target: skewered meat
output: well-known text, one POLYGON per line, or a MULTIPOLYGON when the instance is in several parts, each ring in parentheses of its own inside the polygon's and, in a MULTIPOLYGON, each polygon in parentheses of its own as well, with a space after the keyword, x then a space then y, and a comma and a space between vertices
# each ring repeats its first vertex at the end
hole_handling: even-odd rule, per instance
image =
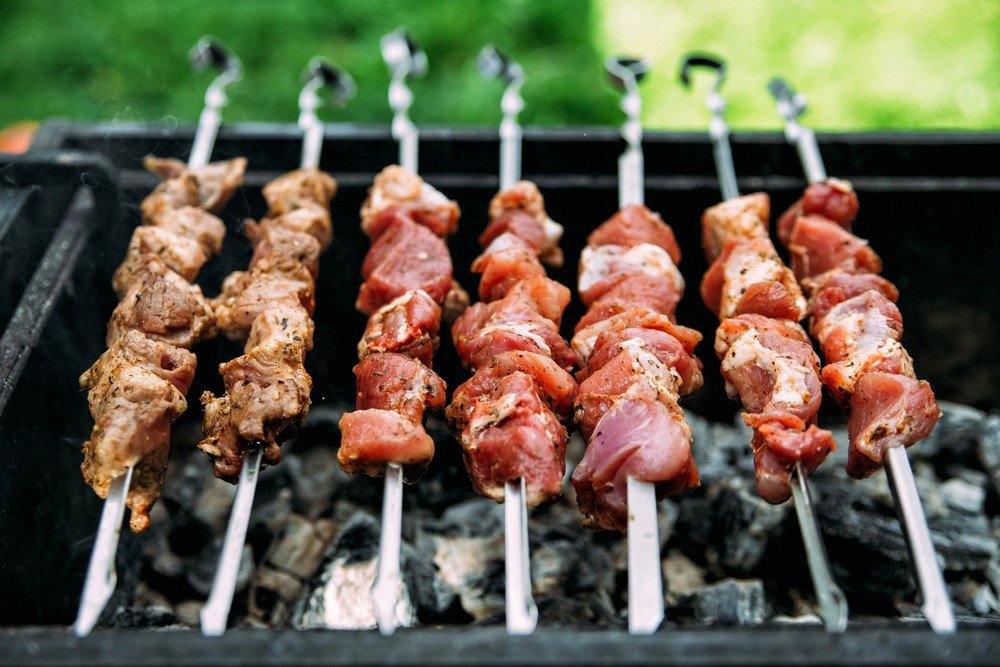
POLYGON ((754 431, 752 442, 757 490, 762 499, 777 505, 791 497, 791 474, 798 465, 806 475, 812 472, 836 446, 831 433, 816 426, 816 417, 822 398, 819 360, 798 321, 807 315, 807 304, 792 272, 782 262, 768 237, 769 199, 760 193, 723 202, 707 210, 702 218, 704 249, 712 264, 700 285, 704 303, 720 318, 714 346, 726 384, 727 395, 740 400, 745 409, 743 419, 754 431))
POLYGON ((503 503, 505 483, 524 479, 527 505, 533 507, 549 501, 561 494, 568 432, 561 422, 569 419, 577 384, 568 372, 575 368, 578 359, 559 333, 559 323, 570 298, 568 289, 547 278, 541 261, 561 265, 562 255, 556 244, 563 230, 546 215, 543 198, 532 183, 521 182, 495 195, 490 204, 490 223, 479 239, 484 251, 474 262, 471 270, 481 274, 479 289, 480 300, 453 323, 452 335, 459 357, 475 375, 457 389, 445 413, 451 430, 462 445, 470 478, 479 494, 503 503))
POLYGON ((141 204, 143 225, 134 230, 125 260, 114 275, 113 286, 121 299, 108 324, 107 351, 80 377, 80 386, 89 390, 88 401, 95 424, 90 438, 83 446, 82 476, 100 497, 106 497, 111 481, 132 466, 134 471, 126 502, 131 511, 130 528, 140 533, 149 526, 149 512, 159 495, 167 464, 171 422, 187 409, 186 394, 193 379, 197 358, 185 349, 212 332, 213 311, 197 286, 190 284, 209 257, 220 250, 225 231, 224 223, 207 211, 221 208, 240 184, 247 162, 241 158, 192 170, 176 160, 161 160, 147 157, 145 166, 165 179, 141 204))
POLYGON ((575 420, 588 444, 585 455, 571 477, 586 527, 623 531, 627 526, 627 478, 655 484, 658 499, 699 484, 699 477, 691 450, 691 430, 678 403, 680 396, 694 391, 702 384, 701 363, 692 353, 701 338, 698 332, 676 324, 674 311, 685 285, 676 265, 681 255, 672 231, 657 214, 642 206, 627 206, 593 231, 581 256, 579 282, 582 301, 591 308, 578 323, 571 345, 585 365, 578 375, 581 382, 575 405, 575 420))
POLYGON ((363 283, 355 306, 370 317, 358 346, 359 364, 354 368, 357 390, 355 411, 344 415, 340 421, 341 441, 338 457, 341 467, 350 474, 382 475, 388 463, 402 464, 405 482, 416 482, 424 473, 434 454, 434 443, 422 425, 425 408, 440 410, 445 404, 445 382, 430 368, 442 316, 446 310, 458 315, 468 302, 468 297, 452 278, 452 262, 442 236, 456 231, 459 207, 410 171, 391 165, 378 175, 361 210, 362 228, 373 241, 362 267, 363 283))
POLYGON ((882 466, 887 448, 911 445, 928 435, 941 415, 929 383, 917 380, 912 360, 900 342, 903 330, 902 317, 895 303, 899 291, 888 281, 877 275, 883 266, 872 248, 849 231, 858 211, 857 197, 848 182, 831 179, 809 185, 801 199, 782 218, 783 234, 787 241, 799 279, 810 294, 813 311, 811 330, 822 349, 825 361, 821 376, 824 385, 850 412, 848 431, 850 442, 847 470, 852 477, 864 479, 882 466))
POLYGON ((219 397, 205 391, 200 398, 205 407, 204 438, 198 447, 210 457, 216 477, 233 483, 237 482, 248 447, 261 447, 263 464, 276 464, 281 460, 280 441, 290 429, 302 421, 310 406, 312 381, 304 366, 306 352, 312 348, 314 326, 312 320, 318 254, 329 244, 333 233, 328 206, 337 186, 331 177, 315 169, 299 169, 274 180, 263 189, 270 207, 267 217, 258 224, 249 223, 244 228, 255 248, 248 272, 236 271, 224 280, 222 293, 215 299, 216 327, 232 340, 245 340, 244 354, 218 366, 227 392, 219 397))

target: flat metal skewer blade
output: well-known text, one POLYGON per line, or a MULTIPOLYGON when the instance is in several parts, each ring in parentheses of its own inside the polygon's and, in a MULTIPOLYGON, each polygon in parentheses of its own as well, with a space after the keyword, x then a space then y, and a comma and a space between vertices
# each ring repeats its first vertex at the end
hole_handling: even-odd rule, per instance
POLYGON ((523 478, 505 483, 504 511, 505 525, 505 568, 506 625, 509 635, 527 635, 533 633, 537 626, 538 612, 532 593, 525 484, 523 478))
POLYGON ((401 464, 389 463, 386 469, 384 480, 384 491, 378 568, 371 594, 379 630, 384 635, 392 635, 399 625, 397 611, 401 586, 400 565, 403 487, 403 472, 401 464))
POLYGON ((776 77, 770 81, 768 87, 777 104, 778 113, 786 120, 784 130, 787 141, 796 148, 805 174, 810 183, 825 181, 827 176, 814 131, 800 124, 798 119, 806 110, 805 96, 800 93, 795 93, 783 79, 776 77))
POLYGON ((126 503, 134 468, 129 465, 124 474, 112 480, 103 507, 97 534, 87 572, 80 605, 74 627, 74 633, 79 637, 87 636, 94 628, 114 591, 117 581, 115 558, 122 528, 126 503))
POLYGON ((922 610, 931 628, 938 634, 950 634, 955 632, 956 623, 950 598, 931 538, 929 529, 918 493, 906 449, 900 446, 888 448, 885 461, 886 473, 906 539, 923 599, 922 610))
POLYGON ((628 516, 628 579, 629 633, 634 634, 653 634, 660 626, 664 618, 664 598, 655 488, 654 484, 629 477, 627 484, 628 516))
POLYGON ((207 636, 220 636, 225 632, 235 590, 261 464, 263 451, 261 447, 245 456, 230 517, 210 595, 200 614, 200 624, 202 633, 207 636))
POLYGON ((848 619, 848 608, 846 598, 834 580, 824 543, 813 506, 807 477, 802 470, 801 465, 797 463, 791 485, 794 505, 806 553, 807 561, 824 624, 828 632, 842 633, 846 630, 848 619))
POLYGON ((192 66, 195 70, 199 71, 211 66, 221 70, 220 74, 212 81, 205 95, 205 106, 200 115, 188 164, 190 168, 202 167, 209 162, 214 146, 221 121, 220 109, 227 104, 228 100, 225 90, 229 85, 242 77, 242 63, 236 56, 220 43, 212 38, 205 36, 200 39, 190 54, 192 66))

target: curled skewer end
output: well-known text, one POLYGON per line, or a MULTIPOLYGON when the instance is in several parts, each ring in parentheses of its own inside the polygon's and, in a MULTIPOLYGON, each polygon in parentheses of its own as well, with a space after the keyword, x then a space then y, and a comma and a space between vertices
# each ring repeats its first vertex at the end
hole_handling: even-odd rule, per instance
POLYGON ((720 90, 726 76, 727 70, 726 62, 721 58, 712 54, 702 53, 689 53, 683 57, 679 74, 679 78, 682 84, 689 89, 692 85, 692 70, 700 68, 712 70, 716 73, 716 78, 713 89, 716 93, 720 90))
POLYGON ((508 86, 522 83, 524 79, 524 73, 522 67, 491 44, 486 44, 477 56, 477 67, 481 75, 486 79, 499 78, 505 82, 508 86))
POLYGON ((242 75, 242 64, 239 58, 216 38, 207 35, 200 38, 195 45, 189 52, 189 59, 192 69, 197 73, 210 68, 221 70, 213 85, 222 87, 240 79, 242 75))
POLYGON ((398 29, 383 36, 380 41, 381 53, 384 61, 393 72, 397 72, 406 78, 423 76, 427 70, 428 63, 426 53, 422 51, 407 31, 402 28, 398 29))
POLYGON ((612 85, 620 91, 632 91, 640 84, 650 70, 650 64, 646 59, 626 56, 613 56, 606 59, 604 64, 605 70, 612 85))
POLYGON ((300 107, 304 107, 303 98, 308 90, 317 95, 320 88, 325 88, 329 90, 330 98, 330 105, 335 108, 343 107, 356 93, 356 85, 353 79, 346 71, 325 58, 317 56, 310 60, 303 77, 305 84, 300 99, 300 107))

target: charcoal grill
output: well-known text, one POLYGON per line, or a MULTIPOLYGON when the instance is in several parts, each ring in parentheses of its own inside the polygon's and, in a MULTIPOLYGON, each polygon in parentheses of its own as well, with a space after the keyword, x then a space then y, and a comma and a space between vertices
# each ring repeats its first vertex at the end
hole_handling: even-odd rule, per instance
MULTIPOLYGON (((544 628, 529 638, 507 638, 495 627, 417 628, 387 639, 368 632, 307 633, 239 630, 213 641, 192 633, 100 631, 87 640, 71 639, 65 627, 73 618, 101 502, 79 479, 79 448, 91 424, 76 378, 102 351, 105 325, 116 300, 109 283, 138 219, 138 204, 156 182, 140 168, 146 154, 185 158, 194 128, 139 124, 78 124, 54 121, 42 125, 28 155, 0 158, 0 286, 0 436, 8 468, 0 480, 0 625, 0 661, 165 660, 175 661, 497 663, 618 663, 755 661, 922 662, 991 660, 1000 644, 997 622, 963 622, 956 637, 938 638, 920 624, 857 619, 843 637, 826 636, 816 627, 773 625, 755 629, 668 627, 646 639, 615 630, 544 628)), ((991 257, 1000 240, 995 210, 1000 178, 992 166, 1000 148, 1000 133, 863 134, 819 135, 829 172, 852 180, 862 200, 861 233, 869 238, 885 260, 886 272, 901 288, 900 308, 906 317, 906 345, 940 398, 990 411, 999 407, 995 389, 1000 363, 994 332, 1000 324, 1000 282, 995 279, 991 257)), ((318 289, 316 347, 310 358, 315 403, 353 400, 354 345, 365 323, 353 307, 367 241, 356 224, 360 203, 376 172, 396 159, 397 147, 385 127, 329 125, 321 165, 338 179, 341 189, 332 206, 337 240, 322 260, 318 289)), ((552 276, 571 285, 587 232, 617 209, 617 165, 623 144, 613 129, 524 130, 523 174, 541 187, 551 216, 565 225, 566 266, 552 276)), ((698 218, 719 196, 710 144, 703 134, 648 133, 645 138, 647 204, 674 226, 685 256, 682 268, 692 286, 706 268, 699 246, 698 218)), ((461 204, 463 230, 450 242, 458 280, 468 287, 476 283, 468 271, 489 200, 497 188, 498 142, 495 131, 426 127, 420 136, 421 174, 461 204)), ((246 185, 222 214, 230 232, 222 257, 208 264, 198 280, 208 294, 216 294, 225 275, 246 265, 251 247, 236 234, 241 220, 264 212, 261 185, 298 165, 302 133, 292 125, 249 124, 222 128, 213 159, 246 155, 250 164, 246 185)), ((797 198, 803 184, 797 156, 778 133, 734 135, 733 148, 741 191, 767 190, 778 212, 797 198)), ((730 421, 738 406, 725 398, 714 355, 704 352, 706 386, 686 403, 687 409, 715 421, 730 421)), ((200 372, 190 398, 220 381, 210 370, 236 350, 229 342, 213 341, 198 348, 200 372)), ((714 331, 715 320, 692 293, 680 303, 678 319, 704 332, 714 331)), ((451 387, 466 376, 445 342, 437 366, 451 387)), ((142 539, 125 535, 120 558, 138 555, 142 539)), ((583 314, 577 301, 565 315, 568 326, 583 314)), ((200 413, 194 400, 183 422, 199 422, 200 413)), ((458 461, 445 455, 432 474, 458 461)))

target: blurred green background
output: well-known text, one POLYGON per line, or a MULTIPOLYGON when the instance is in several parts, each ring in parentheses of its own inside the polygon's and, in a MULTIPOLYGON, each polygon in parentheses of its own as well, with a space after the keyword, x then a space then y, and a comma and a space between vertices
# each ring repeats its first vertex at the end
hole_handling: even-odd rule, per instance
POLYGON ((1 0, 0 9, 0 127, 19 121, 57 117, 85 120, 196 120, 210 75, 192 75, 185 54, 202 33, 213 34, 229 45, 245 61, 245 80, 233 86, 226 121, 294 121, 300 72, 313 54, 328 56, 352 72, 360 92, 344 111, 328 112, 328 118, 373 123, 388 122, 387 73, 377 48, 380 35, 404 24, 429 54, 430 75, 414 84, 413 118, 424 124, 491 124, 497 122, 500 84, 481 81, 473 61, 483 43, 493 42, 516 58, 527 71, 525 123, 551 125, 611 124, 620 120, 615 94, 605 85, 600 66, 605 55, 619 52, 647 56, 654 70, 644 87, 646 124, 660 128, 702 128, 706 122, 701 93, 708 82, 699 78, 697 96, 677 86, 676 68, 681 55, 693 49, 714 51, 730 60, 730 75, 725 88, 733 126, 747 130, 779 127, 764 85, 773 74, 783 74, 811 98, 809 123, 825 129, 1000 128, 1000 0, 873 0, 788 2, 781 0, 460 0, 384 2, 369 0, 208 2, 204 0, 142 1, 1 0))

